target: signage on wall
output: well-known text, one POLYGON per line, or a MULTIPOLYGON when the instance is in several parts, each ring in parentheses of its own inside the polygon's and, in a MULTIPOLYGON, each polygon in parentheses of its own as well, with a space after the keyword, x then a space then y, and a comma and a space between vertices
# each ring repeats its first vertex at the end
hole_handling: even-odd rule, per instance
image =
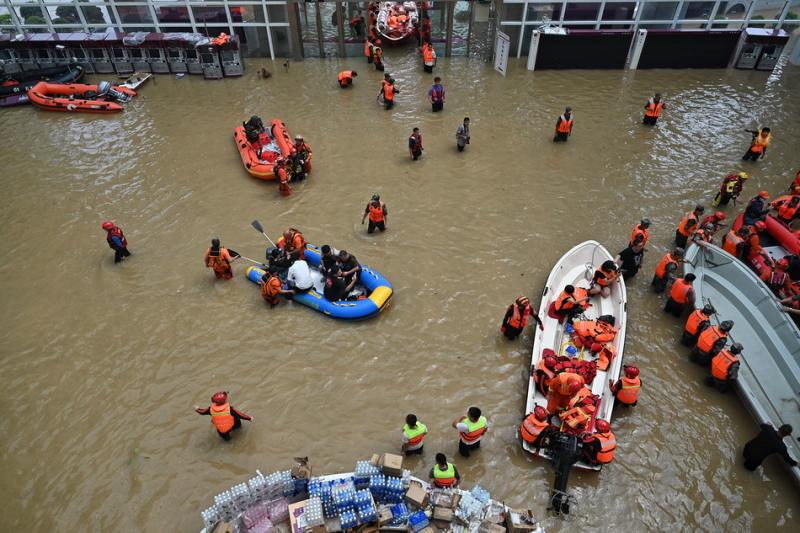
POLYGON ((506 74, 508 60, 510 49, 510 44, 511 40, 509 36, 501 31, 498 31, 496 36, 495 47, 494 69, 505 76, 506 74))

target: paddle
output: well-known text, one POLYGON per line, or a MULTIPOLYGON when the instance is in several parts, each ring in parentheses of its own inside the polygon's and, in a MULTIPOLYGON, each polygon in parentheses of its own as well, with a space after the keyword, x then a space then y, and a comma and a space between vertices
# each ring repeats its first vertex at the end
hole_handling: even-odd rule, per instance
POLYGON ((263 227, 259 221, 254 219, 251 223, 252 227, 262 234, 272 245, 273 247, 277 247, 276 245, 264 231, 263 227))

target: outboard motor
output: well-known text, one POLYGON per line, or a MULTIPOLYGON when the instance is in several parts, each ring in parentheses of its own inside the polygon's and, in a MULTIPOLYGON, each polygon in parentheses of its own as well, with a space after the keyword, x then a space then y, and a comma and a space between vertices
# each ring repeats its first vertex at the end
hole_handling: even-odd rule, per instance
POLYGON ((113 88, 112 84, 108 81, 101 81, 98 85, 98 97, 105 97, 105 99, 118 102, 123 104, 131 99, 128 95, 118 91, 113 88))
POLYGON ((552 452, 552 461, 555 471, 555 477, 549 510, 553 510, 558 515, 569 515, 571 498, 566 491, 570 472, 574 464, 583 457, 583 443, 577 436, 555 431, 547 440, 546 447, 552 452))
POLYGON ((110 91, 112 87, 111 83, 108 81, 102 81, 98 84, 97 95, 100 96, 106 96, 110 91))

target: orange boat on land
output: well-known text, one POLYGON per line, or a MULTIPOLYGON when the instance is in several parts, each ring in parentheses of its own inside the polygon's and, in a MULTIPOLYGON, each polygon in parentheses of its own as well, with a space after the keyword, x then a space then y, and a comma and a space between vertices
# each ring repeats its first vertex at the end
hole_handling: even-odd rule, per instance
POLYGON ((43 109, 66 112, 80 112, 103 113, 119 112, 124 109, 122 103, 128 100, 137 94, 134 90, 121 86, 113 86, 104 94, 100 94, 99 85, 77 84, 57 84, 45 82, 40 82, 28 91, 28 97, 33 104, 43 109))
POLYGON ((288 158, 291 152, 293 143, 285 124, 280 119, 272 119, 270 130, 267 132, 269 139, 262 150, 262 159, 257 155, 257 150, 248 140, 243 126, 237 126, 234 131, 234 138, 245 168, 250 175, 260 180, 275 180, 273 169, 275 160, 279 157, 288 158))

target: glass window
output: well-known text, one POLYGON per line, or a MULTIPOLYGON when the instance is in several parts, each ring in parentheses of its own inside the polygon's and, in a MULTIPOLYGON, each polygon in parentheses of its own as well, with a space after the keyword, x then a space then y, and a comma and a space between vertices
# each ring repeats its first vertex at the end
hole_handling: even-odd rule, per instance
POLYGON ((97 60, 104 60, 107 58, 106 54, 105 49, 101 48, 91 48, 90 51, 92 59, 97 60))
POLYGON ((162 58, 161 51, 162 50, 156 49, 151 48, 146 50, 147 54, 147 57, 151 59, 158 59, 162 58))
POLYGON ((289 28, 285 27, 270 27, 269 30, 272 36, 272 42, 275 56, 281 58, 287 58, 291 56, 291 45, 289 37, 289 28))
POLYGON ((48 60, 51 58, 49 52, 49 50, 45 49, 36 49, 35 54, 36 58, 40 60, 48 60))
POLYGON ((122 23, 153 23, 148 7, 144 6, 122 6, 118 5, 117 10, 122 23))
POLYGON ((0 4, 0 25, 13 25, 13 21, 12 16, 7 9, 4 4, 0 4))
POLYGON ((566 6, 564 16, 564 20, 576 20, 587 21, 596 20, 599 12, 600 3, 567 3, 566 6))
POLYGON ((189 59, 193 60, 197 60, 198 57, 198 53, 196 49, 185 49, 184 52, 186 58, 189 59))
POLYGON ((647 2, 642 5, 642 11, 641 20, 673 20, 678 3, 679 2, 647 2))
POLYGON ((78 13, 77 8, 71 5, 62 5, 60 6, 48 6, 46 8, 53 24, 80 24, 81 22, 78 13))
POLYGON ((185 6, 158 6, 156 9, 156 15, 160 23, 189 23, 190 21, 188 10, 185 6))
POLYGON ((196 23, 198 24, 215 22, 220 23, 227 23, 227 19, 224 6, 221 5, 217 6, 193 6, 192 9, 196 23))
POLYGON ((132 60, 139 60, 144 58, 144 50, 142 49, 135 48, 131 48, 127 50, 129 54, 132 60))
POLYGON ((527 8, 526 19, 527 22, 540 21, 546 19, 559 21, 562 3, 548 3, 538 4, 530 3, 527 8))
POLYGON ((745 17, 747 10, 743 2, 734 0, 735 1, 721 2, 717 12, 717 18, 726 19, 734 19, 739 20, 745 17))
POLYGON ((635 15, 634 15, 636 4, 635 2, 623 2, 619 3, 606 3, 602 17, 602 20, 606 21, 613 20, 633 20, 635 15))
POLYGON ((27 25, 34 24, 45 24, 47 23, 43 13, 41 7, 37 5, 26 5, 22 6, 18 6, 14 8, 18 16, 22 23, 27 25))
POLYGON ((117 22, 113 16, 113 12, 104 6, 90 6, 82 5, 80 8, 88 25, 95 25, 116 24, 117 22))
POLYGON ((127 59, 127 53, 125 49, 118 47, 114 47, 113 49, 112 47, 112 52, 113 58, 119 60, 123 60, 127 59))
POLYGON ((183 55, 181 50, 176 48, 168 48, 167 51, 168 58, 177 60, 182 59, 183 55))
POLYGON ((229 8, 232 23, 241 22, 264 22, 263 10, 260 5, 231 5, 229 8))
POLYGON ((512 4, 506 2, 504 5, 504 11, 502 21, 507 22, 521 22, 524 4, 512 4))
POLYGON ((287 11, 286 6, 280 5, 267 5, 267 13, 270 23, 281 22, 287 22, 287 11))
POLYGON ((715 2, 711 1, 693 1, 684 3, 678 18, 681 19, 691 19, 708 20, 713 10, 715 2))
POLYGON ((70 48, 69 51, 70 55, 79 61, 82 61, 88 58, 85 50, 83 48, 79 48, 75 47, 77 48, 70 48))

